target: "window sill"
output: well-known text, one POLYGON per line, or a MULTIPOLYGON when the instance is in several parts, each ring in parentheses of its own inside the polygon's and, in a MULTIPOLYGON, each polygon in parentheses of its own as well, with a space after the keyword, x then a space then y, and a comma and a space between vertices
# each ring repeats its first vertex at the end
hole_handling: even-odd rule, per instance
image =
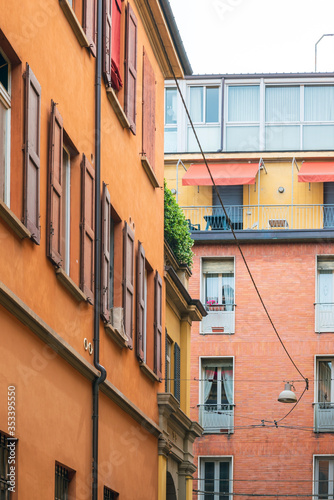
POLYGON ((140 368, 141 370, 151 381, 156 382, 161 382, 161 379, 150 369, 146 363, 142 362, 140 362, 140 368))
POLYGON ((124 129, 130 129, 130 124, 124 111, 120 104, 115 92, 111 87, 107 87, 106 90, 108 99, 111 104, 114 111, 120 123, 124 129))
POLYGON ((87 297, 82 291, 73 281, 66 273, 61 267, 56 269, 56 276, 57 278, 63 285, 72 295, 77 301, 87 301, 87 297))
POLYGON ((127 347, 127 337, 123 335, 116 328, 115 329, 111 323, 107 323, 103 326, 106 332, 109 336, 116 344, 116 345, 122 349, 122 348, 127 347))
POLYGON ((26 227, 17 217, 6 205, 3 201, 0 200, 0 218, 4 220, 7 224, 14 232, 20 239, 31 238, 32 236, 30 232, 26 227))
POLYGON ((141 160, 142 165, 150 181, 154 188, 159 188, 160 186, 157 178, 153 169, 150 164, 149 160, 148 159, 145 155, 142 155, 141 160))
POLYGON ((69 23, 81 47, 89 47, 90 44, 72 8, 69 4, 67 0, 59 0, 60 7, 61 7, 67 20, 69 23))

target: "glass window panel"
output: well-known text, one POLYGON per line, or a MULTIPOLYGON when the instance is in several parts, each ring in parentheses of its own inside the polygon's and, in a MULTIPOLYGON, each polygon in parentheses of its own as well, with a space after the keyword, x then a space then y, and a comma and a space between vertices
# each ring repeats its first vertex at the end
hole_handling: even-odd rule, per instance
POLYGON ((207 87, 206 90, 206 120, 205 118, 206 123, 215 123, 219 122, 219 87, 207 87))
POLYGON ((204 480, 205 497, 204 495, 205 500, 214 500, 214 494, 210 494, 210 492, 214 492, 214 475, 215 463, 213 462, 205 462, 204 467, 204 472, 205 482, 204 480))
POLYGON ((259 107, 259 86, 229 86, 228 91, 228 122, 254 122, 259 121, 260 110, 259 107))
MULTIPOLYGON (((329 492, 328 484, 329 476, 329 461, 327 460, 319 460, 318 464, 319 468, 319 486, 318 490, 319 495, 327 495, 329 492)), ((321 497, 324 498, 326 497, 321 497)))
POLYGON ((3 104, 0 99, 0 200, 5 201, 5 190, 6 178, 5 174, 6 160, 6 118, 7 110, 3 104))
POLYGON ((266 87, 265 96, 265 110, 266 122, 283 122, 300 121, 300 87, 266 87))
POLYGON ((225 310, 228 311, 232 311, 234 306, 234 274, 229 273, 227 274, 222 274, 222 304, 225 305, 225 310))
POLYGON ((211 366, 206 366, 204 369, 205 374, 204 389, 204 404, 209 405, 217 405, 217 396, 218 374, 218 368, 211 366))
POLYGON ((225 362, 221 368, 221 404, 233 404, 233 366, 231 363, 225 362))
POLYGON ((177 92, 176 88, 166 88, 165 91, 165 124, 176 124, 177 122, 177 92))
MULTIPOLYGON (((220 475, 219 477, 220 481, 219 492, 222 493, 228 493, 230 492, 229 481, 229 462, 220 462, 219 467, 219 471, 220 475)), ((225 496, 220 496, 220 499, 227 500, 228 500, 229 496, 227 495, 223 495, 225 496)))
POLYGON ((196 123, 203 122, 203 87, 190 87, 190 115, 193 122, 196 123))
POLYGON ((175 128, 165 128, 164 135, 164 151, 167 153, 176 152, 177 150, 177 129, 175 128))
POLYGON ((265 126, 265 138, 266 150, 277 150, 281 151, 292 150, 300 149, 300 126, 293 126, 265 126))
POLYGON ((305 106, 304 117, 305 121, 334 121, 334 86, 306 86, 304 90, 304 98, 305 106))
POLYGON ((205 301, 206 304, 214 304, 218 303, 219 297, 218 287, 219 285, 219 278, 218 274, 207 274, 205 277, 205 288, 206 292, 205 301))
POLYGON ((331 361, 319 361, 319 371, 318 378, 319 376, 318 385, 318 402, 331 402, 331 381, 332 365, 331 361))
POLYGON ((303 134, 304 138, 303 143, 303 149, 334 149, 334 125, 305 125, 303 128, 303 134))
POLYGON ((1 53, 0 54, 0 82, 7 91, 9 90, 9 65, 1 53))
MULTIPOLYGON (((196 133, 200 141, 203 151, 210 152, 215 152, 221 149, 221 127, 219 126, 203 125, 205 126, 195 126, 196 133)), ((188 131, 188 146, 187 148, 188 152, 199 152, 199 148, 193 131, 189 126, 188 131)))
POLYGON ((227 127, 226 134, 226 147, 227 151, 259 151, 259 126, 234 126, 232 127, 227 127))

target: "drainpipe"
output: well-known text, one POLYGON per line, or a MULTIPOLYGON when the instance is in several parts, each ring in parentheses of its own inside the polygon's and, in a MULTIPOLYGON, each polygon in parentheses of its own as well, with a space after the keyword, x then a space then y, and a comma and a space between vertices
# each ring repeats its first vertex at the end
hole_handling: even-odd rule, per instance
POLYGON ((101 85, 102 63, 102 0, 97 0, 97 32, 96 55, 95 96, 95 234, 94 257, 94 336, 93 340, 94 346, 94 367, 101 372, 93 383, 93 407, 92 422, 93 426, 92 437, 92 500, 97 500, 98 496, 98 439, 99 409, 99 385, 106 379, 106 370, 99 362, 100 334, 100 290, 101 286, 100 279, 101 257, 101 199, 100 188, 101 182, 100 177, 101 155, 101 85))

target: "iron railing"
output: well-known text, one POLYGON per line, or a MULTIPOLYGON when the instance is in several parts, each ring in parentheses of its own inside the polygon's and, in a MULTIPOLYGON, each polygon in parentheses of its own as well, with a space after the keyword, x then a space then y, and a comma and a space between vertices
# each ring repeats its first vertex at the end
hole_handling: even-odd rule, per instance
POLYGON ((235 304, 219 305, 214 305, 206 306, 207 316, 203 317, 201 323, 201 334, 231 334, 235 333, 235 304))
POLYGON ((334 302, 329 302, 327 303, 315 303, 315 330, 317 333, 326 332, 334 332, 334 302))
POLYGON ((315 432, 334 432, 334 403, 328 402, 321 402, 319 403, 314 403, 315 417, 315 432))
POLYGON ((55 500, 68 500, 69 473, 68 469, 57 464, 56 463, 55 470, 55 500))
POLYGON ((224 433, 222 432, 230 433, 234 433, 234 404, 204 404, 202 405, 198 405, 199 409, 199 421, 200 425, 204 428, 204 432, 209 433, 224 433))
MULTIPOLYGON (((334 205, 325 205, 229 205, 225 206, 226 211, 234 230, 252 229, 256 230, 277 229, 315 229, 334 228, 334 205)), ((231 230, 225 214, 221 206, 193 206, 181 207, 184 212, 188 224, 191 231, 216 230, 231 230)))
POLYGON ((10 495, 8 479, 8 454, 7 439, 4 435, 0 433, 0 500, 10 500, 10 495))

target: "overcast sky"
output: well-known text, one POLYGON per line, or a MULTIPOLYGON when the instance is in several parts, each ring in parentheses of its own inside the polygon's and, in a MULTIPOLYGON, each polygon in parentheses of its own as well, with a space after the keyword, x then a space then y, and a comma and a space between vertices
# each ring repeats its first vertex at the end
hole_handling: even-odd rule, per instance
MULTIPOLYGON (((315 44, 323 34, 334 34, 334 0, 169 0, 194 73, 240 73, 313 72, 315 67, 315 44)), ((317 71, 334 71, 334 36, 322 38, 318 45, 317 71)))

